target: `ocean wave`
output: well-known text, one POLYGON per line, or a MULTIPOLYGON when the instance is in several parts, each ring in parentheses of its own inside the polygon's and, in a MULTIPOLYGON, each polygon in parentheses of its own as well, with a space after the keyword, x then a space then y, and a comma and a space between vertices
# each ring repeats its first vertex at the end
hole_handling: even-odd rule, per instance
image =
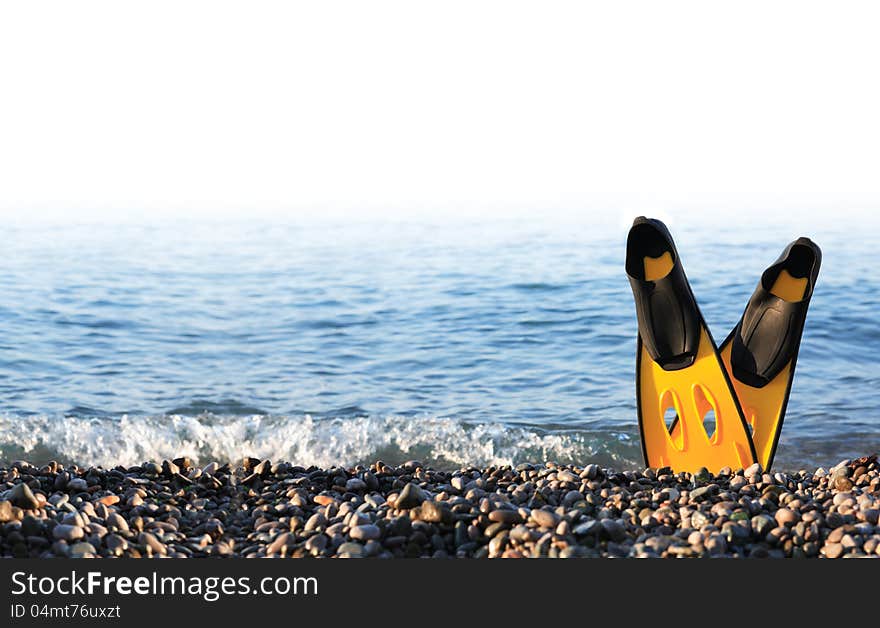
POLYGON ((496 423, 469 423, 446 417, 367 416, 328 418, 255 414, 247 416, 205 414, 195 415, 176 414, 114 417, 0 416, 0 463, 23 458, 39 464, 53 459, 82 466, 131 466, 147 461, 187 456, 200 463, 234 461, 246 456, 326 467, 366 463, 380 459, 392 464, 415 458, 437 467, 512 465, 522 462, 597 463, 618 468, 638 468, 640 456, 638 441, 631 433, 590 432, 586 430, 554 431, 496 423))

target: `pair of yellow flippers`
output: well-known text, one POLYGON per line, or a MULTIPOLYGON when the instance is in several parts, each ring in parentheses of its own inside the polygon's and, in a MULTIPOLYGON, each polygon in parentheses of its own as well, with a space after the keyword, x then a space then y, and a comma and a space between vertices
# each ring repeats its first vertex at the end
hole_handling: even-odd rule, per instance
POLYGON ((640 217, 635 220, 627 238, 626 269, 634 295, 638 322, 637 369, 637 402, 642 445, 646 466, 655 467, 669 466, 676 471, 695 471, 703 466, 714 472, 724 467, 745 468, 758 461, 765 470, 772 464, 786 409, 806 314, 821 264, 821 250, 808 238, 799 238, 787 246, 780 258, 765 271, 738 324, 718 349, 699 310, 667 226, 657 220, 640 217))

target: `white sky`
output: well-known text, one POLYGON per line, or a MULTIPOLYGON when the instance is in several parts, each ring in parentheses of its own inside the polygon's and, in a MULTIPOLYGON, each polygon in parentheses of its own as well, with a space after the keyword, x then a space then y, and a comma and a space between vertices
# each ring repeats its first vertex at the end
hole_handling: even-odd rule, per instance
POLYGON ((414 215, 559 211, 619 214, 703 211, 747 215, 768 212, 870 212, 880 208, 880 36, 880 4, 867 2, 503 2, 194 2, 153 0, 147 3, 89 2, 4 3, 0 9, 0 211, 13 216, 78 215, 277 212, 311 216, 328 212, 414 215))

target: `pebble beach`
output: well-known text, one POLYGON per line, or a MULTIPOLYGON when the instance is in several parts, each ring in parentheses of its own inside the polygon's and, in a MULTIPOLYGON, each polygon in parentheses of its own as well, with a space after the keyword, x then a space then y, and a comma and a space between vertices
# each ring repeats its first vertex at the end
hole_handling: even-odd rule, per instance
POLYGON ((581 467, 549 463, 442 471, 411 461, 393 467, 379 461, 367 466, 322 468, 247 458, 236 464, 197 465, 185 458, 110 469, 15 462, 0 470, 0 556, 54 558, 141 557, 538 558, 601 557, 880 558, 880 465, 875 454, 811 472, 764 472, 759 465, 736 471, 674 473, 669 469, 618 472, 592 464, 581 467))

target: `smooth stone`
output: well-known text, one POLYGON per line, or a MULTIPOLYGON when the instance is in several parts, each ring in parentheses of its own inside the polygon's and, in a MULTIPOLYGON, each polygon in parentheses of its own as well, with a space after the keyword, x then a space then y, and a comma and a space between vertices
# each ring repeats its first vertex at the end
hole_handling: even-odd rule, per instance
POLYGON ((316 503, 322 506, 326 506, 332 504, 336 502, 336 500, 332 495, 319 494, 314 497, 313 500, 316 503))
POLYGON ((326 526, 327 520, 322 514, 316 513, 309 518, 306 523, 304 529, 306 531, 310 531, 319 529, 326 526))
POLYGON ((22 521, 21 526, 21 533, 25 536, 42 536, 43 532, 43 525, 41 520, 28 514, 22 521))
POLYGON ((557 480, 561 482, 570 483, 580 483, 580 477, 567 470, 565 470, 557 473, 557 480))
POLYGON ((764 514, 760 514, 752 518, 750 524, 753 531, 758 537, 763 538, 775 527, 776 523, 774 519, 768 515, 764 514))
POLYGON ((577 525, 572 531, 576 536, 585 536, 597 534, 602 527, 599 521, 593 520, 577 525))
POLYGON ((141 532, 138 536, 138 542, 150 548, 154 554, 161 554, 163 555, 167 553, 167 549, 164 544, 159 541, 156 536, 149 532, 141 532))
POLYGON ((843 554, 844 548, 842 544, 838 543, 825 543, 824 548, 824 555, 828 558, 832 559, 839 558, 843 554))
POLYGON ((555 528, 559 521, 558 515, 551 511, 543 509, 533 509, 530 514, 531 519, 542 528, 555 528))
POLYGON ((88 483, 84 479, 80 478, 73 478, 69 480, 66 487, 68 491, 72 491, 79 492, 87 491, 88 487, 88 483))
POLYGON ((525 543, 531 540, 531 530, 524 525, 518 525, 509 532, 509 538, 517 542, 521 543, 525 543))
POLYGON ((619 542, 623 541, 627 536, 625 528, 621 524, 614 520, 610 519, 605 519, 601 521, 602 529, 608 537, 614 541, 619 542))
POLYGON ((709 482, 713 477, 706 467, 702 467, 693 474, 693 481, 696 483, 702 483, 709 482))
POLYGON ((749 485, 749 480, 742 476, 734 476, 729 483, 729 487, 731 490, 738 491, 748 485, 749 485))
POLYGON ((419 486, 411 482, 405 485, 400 493, 395 504, 396 508, 401 509, 410 509, 421 505, 426 499, 424 492, 419 486))
POLYGON ((713 493, 715 488, 714 485, 709 485, 705 486, 699 487, 690 491, 690 495, 691 499, 698 500, 711 496, 713 493))
POLYGON ((111 554, 119 556, 128 548, 128 542, 123 538, 115 534, 108 534, 103 540, 104 545, 110 550, 111 554))
POLYGON ((852 481, 846 477, 838 477, 840 478, 835 478, 834 483, 835 488, 839 491, 848 491, 852 489, 854 485, 852 481))
POLYGON ((67 493, 56 493, 49 497, 49 503, 59 508, 68 502, 70 497, 67 493))
POLYGON ((291 546, 295 544, 296 540, 294 535, 288 532, 284 532, 276 537, 266 548, 266 554, 275 554, 280 553, 282 549, 290 545, 291 546))
POLYGON ((576 490, 571 490, 564 495, 562 501, 564 506, 571 506, 576 502, 580 501, 584 499, 584 495, 580 492, 576 490))
POLYGON ((715 533, 710 535, 704 544, 706 549, 709 553, 714 555, 723 554, 727 549, 727 542, 724 536, 717 533, 715 533))
POLYGON ((514 510, 498 509, 489 512, 488 517, 490 521, 506 524, 512 524, 521 523, 523 519, 519 512, 514 510))
POLYGON ((75 512, 66 514, 62 519, 61 523, 79 527, 83 527, 86 523, 86 518, 78 512, 75 512))
POLYGON ((352 542, 344 542, 337 549, 337 555, 341 557, 362 558, 365 554, 364 547, 358 543, 352 542))
POLYGON ((357 493, 360 493, 367 490, 367 485, 364 481, 359 478, 352 478, 347 481, 345 485, 346 491, 357 493))
POLYGON ((307 540, 304 546, 306 550, 313 553, 317 553, 322 551, 326 548, 328 541, 328 537, 323 534, 316 534, 307 540))
POLYGON ((352 539, 361 540, 373 540, 381 538, 381 531, 379 527, 373 524, 368 524, 366 525, 361 525, 351 528, 349 533, 352 539))
POLYGON ((125 533, 129 532, 129 526, 127 521, 119 514, 114 512, 109 515, 104 521, 109 529, 115 529, 121 532, 125 533))
POLYGON ((255 465, 250 469, 251 473, 257 475, 261 477, 265 477, 269 475, 271 471, 271 461, 267 459, 260 462, 255 465))
POLYGON ((16 520, 15 514, 12 503, 8 500, 0 501, 0 523, 4 523, 16 520))
POLYGON ((757 476, 762 476, 763 472, 762 466, 756 462, 744 470, 744 476, 749 479, 753 478, 757 476))
POLYGON ((442 506, 437 502, 426 500, 421 505, 419 513, 419 519, 426 522, 435 523, 440 523, 444 517, 444 511, 442 506))
POLYGON ((709 520, 707 515, 701 511, 695 511, 691 516, 691 527, 695 529, 701 529, 709 520))
POLYGON ((79 542, 74 544, 70 547, 69 554, 70 558, 84 558, 96 555, 97 551, 93 545, 87 542, 79 542))
POLYGON ((775 514, 775 520, 780 525, 792 525, 796 523, 800 520, 800 515, 794 511, 788 508, 779 508, 775 514))
POLYGON ((593 463, 586 465, 582 474, 586 479, 593 480, 597 478, 599 474, 600 469, 598 465, 593 463))
POLYGON ((33 510, 39 508, 40 503, 36 498, 27 484, 19 483, 14 486, 10 492, 8 499, 13 505, 26 510, 33 510))
POLYGON ((53 530, 53 535, 56 539, 68 541, 75 541, 84 538, 84 530, 78 526, 66 524, 57 524, 53 530))

